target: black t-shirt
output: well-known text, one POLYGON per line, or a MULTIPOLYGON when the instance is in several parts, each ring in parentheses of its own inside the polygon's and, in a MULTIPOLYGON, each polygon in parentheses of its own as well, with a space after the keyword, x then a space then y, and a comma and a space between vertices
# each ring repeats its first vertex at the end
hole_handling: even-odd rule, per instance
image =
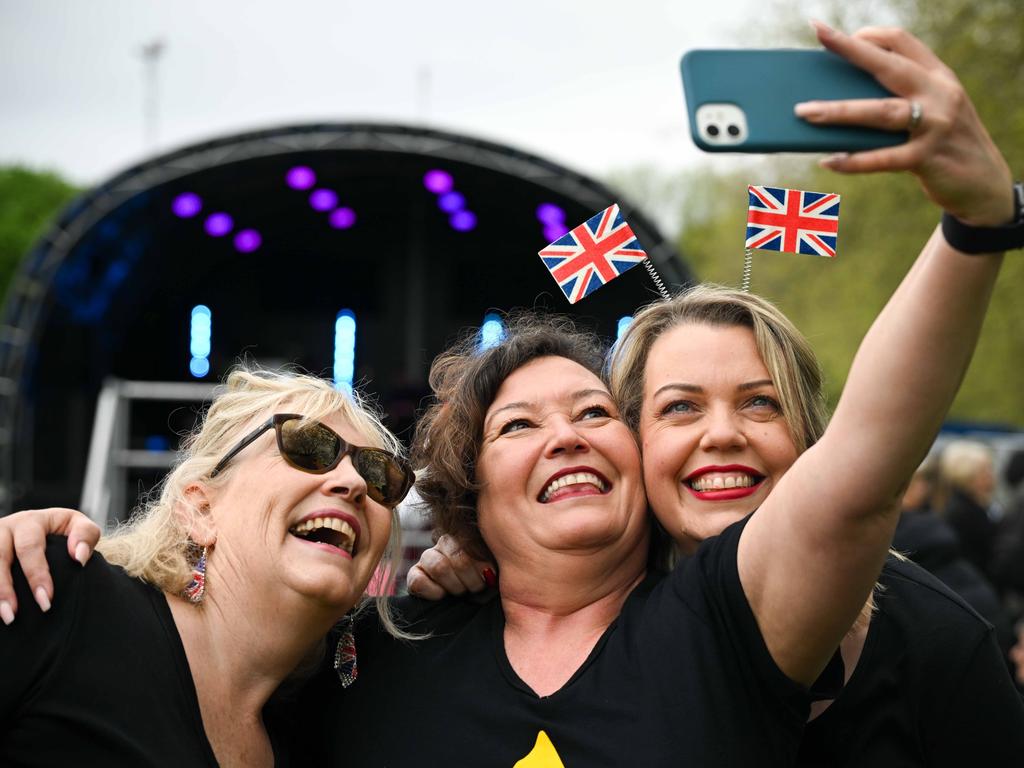
POLYGON ((0 628, 0 766, 43 766, 76 765, 200 767, 217 765, 202 724, 197 696, 183 646, 164 594, 94 555, 84 569, 68 557, 66 539, 53 536, 48 539, 47 556, 55 587, 52 609, 41 613, 18 566, 13 576, 20 609, 14 624, 0 628))
POLYGON ((825 712, 807 725, 801 746, 799 767, 833 766, 902 768, 906 766, 992 767, 1024 765, 1024 708, 1009 676, 990 625, 944 584, 915 564, 890 558, 879 579, 882 589, 875 597, 879 609, 872 618, 862 655, 845 689, 825 712))
POLYGON ((381 630, 372 614, 356 628, 359 679, 345 691, 331 671, 324 674, 306 690, 300 748, 313 749, 302 764, 360 767, 483 766, 528 768, 614 766, 791 766, 808 711, 808 694, 776 667, 761 637, 739 581, 735 557, 742 521, 708 543, 670 575, 650 576, 630 593, 617 620, 609 627, 582 666, 558 692, 540 698, 519 679, 505 655, 503 640, 504 617, 498 599, 483 605, 453 598, 434 604, 412 598, 395 601, 415 632, 431 632, 430 638, 411 642, 396 641, 381 630), (326 745, 326 755, 314 751, 326 745))

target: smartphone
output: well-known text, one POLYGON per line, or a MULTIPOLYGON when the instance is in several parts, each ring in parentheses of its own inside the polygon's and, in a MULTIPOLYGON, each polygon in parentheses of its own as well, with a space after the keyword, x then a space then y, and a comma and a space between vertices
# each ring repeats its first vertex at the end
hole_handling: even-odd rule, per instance
POLYGON ((680 65, 692 138, 702 150, 712 152, 820 152, 857 151, 896 145, 907 141, 908 133, 852 126, 823 126, 810 124, 794 115, 793 106, 801 101, 892 97, 891 93, 881 86, 872 76, 829 51, 806 49, 704 49, 688 51, 682 58, 680 65))

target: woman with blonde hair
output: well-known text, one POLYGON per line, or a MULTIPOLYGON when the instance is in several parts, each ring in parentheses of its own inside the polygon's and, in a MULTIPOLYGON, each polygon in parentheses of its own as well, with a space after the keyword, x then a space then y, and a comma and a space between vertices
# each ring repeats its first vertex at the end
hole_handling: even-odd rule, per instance
MULTIPOLYGON (((637 446, 593 360, 591 343, 552 328, 517 327, 498 345, 482 353, 465 343, 435 361, 431 381, 438 398, 419 427, 417 441, 424 466, 423 493, 445 532, 468 536, 475 554, 491 554, 500 568, 498 599, 488 604, 404 602, 411 630, 431 633, 417 644, 397 643, 367 619, 357 637, 364 682, 344 691, 323 675, 307 693, 302 744, 317 754, 311 765, 566 765, 791 765, 796 758, 813 684, 864 606, 886 557, 901 486, 930 442, 970 357, 1000 262, 999 256, 969 257, 936 233, 863 342, 835 415, 821 437, 793 428, 782 409, 800 404, 800 390, 784 395, 795 374, 775 381, 751 325, 707 318, 663 329, 643 357, 637 446), (701 546, 666 575, 652 560, 645 483, 652 505, 669 531, 701 546)), ((1013 216, 1009 171, 958 84, 918 40, 894 30, 866 30, 852 37, 822 28, 822 43, 876 75, 904 97, 891 103, 814 105, 809 121, 850 122, 901 131, 912 118, 916 133, 905 147, 830 161, 837 170, 910 169, 946 210, 974 227, 997 226, 1013 216)))
POLYGON ((7 662, 0 694, 0 762, 27 766, 83 763, 117 765, 272 765, 284 755, 280 714, 272 695, 305 660, 318 661, 326 632, 359 601, 389 542, 395 508, 412 483, 399 443, 368 408, 315 377, 240 370, 232 373, 196 431, 185 442, 181 458, 163 482, 158 498, 132 517, 127 526, 101 542, 94 557, 82 569, 55 553, 66 545, 54 539, 47 548, 53 566, 55 591, 35 595, 43 610, 23 609, 12 624, 12 599, 30 602, 28 581, 16 574, 14 596, 6 595, 8 626, 0 632, 0 656, 7 662))
POLYGON ((958 536, 964 557, 984 574, 991 574, 991 563, 996 533, 996 524, 989 516, 995 485, 993 454, 989 447, 976 441, 955 439, 944 447, 939 458, 939 492, 942 502, 938 511, 958 536))

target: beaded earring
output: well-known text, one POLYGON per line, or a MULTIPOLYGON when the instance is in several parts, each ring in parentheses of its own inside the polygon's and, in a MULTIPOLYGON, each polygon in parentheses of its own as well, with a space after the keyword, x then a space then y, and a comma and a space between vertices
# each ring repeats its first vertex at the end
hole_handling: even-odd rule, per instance
POLYGON ((346 614, 339 622, 337 626, 340 634, 335 650, 333 666, 343 687, 348 688, 356 679, 358 675, 358 670, 355 640, 353 632, 353 619, 351 614, 346 614))
POLYGON ((204 599, 208 546, 203 546, 199 557, 192 569, 191 576, 191 580, 181 594, 193 604, 199 604, 204 599))

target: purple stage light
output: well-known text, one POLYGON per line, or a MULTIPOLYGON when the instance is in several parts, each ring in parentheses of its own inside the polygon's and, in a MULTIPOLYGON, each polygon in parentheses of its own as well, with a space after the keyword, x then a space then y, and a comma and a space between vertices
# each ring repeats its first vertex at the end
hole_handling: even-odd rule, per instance
POLYGON ((234 239, 234 245, 237 251, 244 253, 250 253, 258 249, 262 242, 262 237, 258 231, 251 229, 246 229, 238 232, 234 239))
POLYGON ((200 197, 194 193, 186 192, 175 197, 172 203, 172 210, 175 215, 182 218, 189 218, 193 217, 199 213, 202 207, 202 203, 200 197))
POLYGON ((438 205, 441 210, 447 213, 452 213, 461 210, 465 207, 465 199, 463 195, 456 191, 451 191, 443 194, 438 197, 438 205))
POLYGON ((452 176, 448 172, 438 169, 434 169, 429 171, 424 175, 423 182, 426 189, 436 194, 443 194, 451 191, 454 185, 452 176))
POLYGON ((545 224, 552 225, 556 224, 563 225, 565 221, 565 212, 561 207, 552 203, 541 203, 536 210, 536 218, 541 222, 545 224))
POLYGON ((563 224, 550 223, 545 225, 543 230, 544 236, 549 242, 553 242, 559 239, 570 230, 563 224))
POLYGON ((449 219, 450 226, 457 231, 469 231, 475 228, 477 222, 476 215, 472 212, 468 210, 461 210, 452 214, 449 219))
POLYGON ((333 209, 337 206, 338 200, 338 196, 333 190, 322 188, 316 190, 310 194, 309 203, 313 209, 321 212, 325 212, 333 209))
POLYGON ((337 229, 347 229, 352 227, 356 221, 356 215, 353 209, 346 207, 340 207, 333 210, 329 216, 329 222, 331 226, 337 229))
POLYGON ((314 172, 311 168, 304 166, 296 166, 288 170, 286 177, 286 182, 291 189, 302 190, 306 190, 313 187, 316 181, 316 177, 314 172))
POLYGON ((205 220, 205 230, 210 236, 219 237, 226 235, 233 229, 233 221, 230 215, 226 213, 213 213, 205 220))

